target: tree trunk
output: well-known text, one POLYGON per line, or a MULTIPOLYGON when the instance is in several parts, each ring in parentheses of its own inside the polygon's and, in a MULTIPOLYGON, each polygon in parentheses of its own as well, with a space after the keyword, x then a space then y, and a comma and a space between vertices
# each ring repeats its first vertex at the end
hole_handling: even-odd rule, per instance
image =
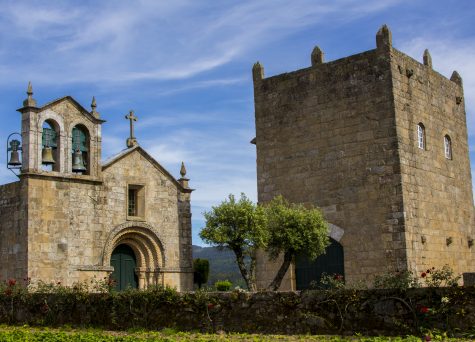
POLYGON ((251 261, 250 263, 249 274, 250 286, 248 286, 248 289, 251 291, 257 291, 256 277, 255 273, 256 263, 256 254, 257 254, 256 250, 253 250, 250 254, 251 261))
POLYGON ((250 276, 245 264, 244 257, 244 253, 243 255, 242 249, 238 248, 233 249, 233 250, 236 256, 236 260, 241 274, 248 288, 251 292, 254 286, 255 288, 255 284, 253 284, 250 278, 250 276))
POLYGON ((273 291, 277 291, 278 290, 285 275, 291 263, 293 254, 291 251, 286 251, 284 254, 284 259, 274 279, 270 285, 269 284, 269 289, 273 291))

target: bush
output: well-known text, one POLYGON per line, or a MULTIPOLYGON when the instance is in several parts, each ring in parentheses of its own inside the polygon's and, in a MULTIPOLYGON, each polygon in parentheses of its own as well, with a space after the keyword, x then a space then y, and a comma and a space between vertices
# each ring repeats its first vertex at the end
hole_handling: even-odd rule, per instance
POLYGON ((197 284, 200 289, 203 284, 205 284, 208 282, 209 274, 209 261, 206 259, 202 259, 198 258, 193 260, 194 274, 194 283, 197 284))
POLYGON ((219 281, 215 283, 215 286, 218 291, 229 291, 231 288, 232 284, 229 280, 225 280, 223 281, 219 281))

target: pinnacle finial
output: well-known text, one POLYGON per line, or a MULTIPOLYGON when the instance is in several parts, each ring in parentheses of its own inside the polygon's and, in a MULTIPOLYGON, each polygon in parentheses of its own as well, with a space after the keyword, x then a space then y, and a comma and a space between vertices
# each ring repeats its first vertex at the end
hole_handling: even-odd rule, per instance
POLYGON ((33 96, 33 91, 31 81, 29 81, 27 89, 27 100, 26 98, 23 102, 24 107, 35 107, 36 105, 36 100, 33 99, 32 94, 33 96))
POLYGON ((424 50, 423 59, 423 64, 431 68, 432 68, 432 59, 428 49, 426 49, 424 50))
POLYGON ((97 104, 96 101, 95 96, 93 96, 91 104, 91 114, 97 118, 99 117, 99 114, 96 109, 97 108, 97 104))
POLYGON ((461 77, 459 73, 457 71, 453 71, 452 75, 451 76, 450 80, 457 84, 461 87, 463 86, 463 82, 461 77))
POLYGON ((262 80, 264 77, 264 69, 262 65, 261 65, 258 60, 253 66, 252 70, 254 82, 262 80))
POLYGON ((182 178, 185 177, 186 173, 186 169, 183 161, 182 161, 180 170, 180 174, 182 178))
POLYGON ((378 49, 385 48, 383 47, 390 48, 392 45, 392 34, 389 28, 385 23, 378 31, 376 35, 376 45, 378 49))
POLYGON ((318 65, 319 64, 323 64, 324 60, 324 54, 322 50, 321 50, 319 46, 315 46, 315 47, 312 52, 311 57, 311 62, 312 66, 318 65))

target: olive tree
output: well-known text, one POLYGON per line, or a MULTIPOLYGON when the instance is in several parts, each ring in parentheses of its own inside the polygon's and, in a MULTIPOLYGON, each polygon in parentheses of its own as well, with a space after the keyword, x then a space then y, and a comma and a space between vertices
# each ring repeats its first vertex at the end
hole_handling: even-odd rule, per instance
POLYGON ((315 259, 320 255, 324 253, 329 242, 327 225, 320 211, 316 208, 312 207, 308 208, 300 204, 292 204, 287 201, 281 196, 277 196, 265 206, 267 219, 267 225, 268 239, 266 249, 271 259, 275 260, 281 255, 283 255, 283 260, 274 279, 269 286, 269 289, 275 291, 280 287, 282 280, 296 254, 305 253, 310 259, 315 259))
POLYGON ((227 248, 233 251, 236 257, 237 264, 249 290, 256 291, 256 279, 255 275, 256 257, 257 249, 264 247, 267 239, 266 220, 266 216, 263 208, 256 205, 242 193, 240 198, 237 202, 234 195, 229 195, 227 199, 217 206, 213 207, 211 211, 203 213, 207 224, 202 229, 199 235, 206 243, 222 248, 227 248))

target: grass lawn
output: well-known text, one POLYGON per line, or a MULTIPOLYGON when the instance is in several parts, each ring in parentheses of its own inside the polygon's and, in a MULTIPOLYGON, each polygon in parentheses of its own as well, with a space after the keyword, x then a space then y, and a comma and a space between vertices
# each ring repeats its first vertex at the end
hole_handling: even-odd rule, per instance
MULTIPOLYGON (((108 331, 93 329, 74 329, 66 327, 60 329, 46 328, 36 328, 27 326, 19 327, 2 325, 0 328, 0 342, 17 342, 24 341, 33 342, 40 341, 44 342, 63 341, 101 342, 118 341, 130 342, 141 341, 246 341, 258 342, 263 341, 341 341, 365 341, 370 342, 395 341, 420 342, 422 338, 413 336, 401 337, 366 337, 362 336, 342 337, 338 336, 294 335, 289 336, 281 335, 237 334, 209 334, 182 332, 177 332, 171 329, 165 329, 159 332, 153 331, 132 331, 126 332, 108 331)), ((471 339, 444 339, 440 337, 431 340, 456 341, 471 341, 471 339)))

